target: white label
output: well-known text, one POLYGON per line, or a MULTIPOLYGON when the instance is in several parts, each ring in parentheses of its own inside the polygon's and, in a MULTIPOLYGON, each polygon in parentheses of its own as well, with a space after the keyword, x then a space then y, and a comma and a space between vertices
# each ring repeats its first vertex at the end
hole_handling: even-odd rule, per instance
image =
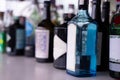
POLYGON ((110 35, 110 61, 115 62, 119 62, 120 64, 120 36, 118 35, 110 35))
POLYGON ((110 61, 109 65, 109 69, 113 71, 120 72, 120 64, 112 63, 110 61))
POLYGON ((102 32, 98 32, 98 33, 97 46, 97 65, 100 65, 101 63, 101 54, 102 42, 102 32))
POLYGON ((38 29, 35 31, 36 37, 35 41, 36 53, 35 51, 36 55, 35 53, 36 58, 48 58, 49 54, 49 33, 50 35, 49 30, 43 29, 38 29))
POLYGON ((54 58, 55 60, 59 58, 59 57, 63 55, 67 52, 66 48, 67 49, 66 45, 67 46, 65 42, 62 40, 56 35, 54 37, 54 54, 53 52, 54 58))
POLYGON ((75 56, 76 52, 75 54, 76 50, 76 32, 77 28, 76 25, 72 24, 69 24, 68 27, 68 38, 67 45, 68 43, 67 48, 67 69, 73 71, 75 71, 75 63, 76 57, 75 56))
POLYGON ((120 39, 120 35, 110 35, 110 50, 109 48, 110 52, 110 56, 109 54, 110 58, 110 61, 113 62, 110 66, 110 69, 114 71, 118 71, 119 69, 117 67, 119 66, 120 69, 120 39), (119 64, 117 64, 118 62, 119 64), (111 67, 111 65, 112 65, 112 66, 111 67), (115 65, 116 65, 116 66, 115 67, 115 65))

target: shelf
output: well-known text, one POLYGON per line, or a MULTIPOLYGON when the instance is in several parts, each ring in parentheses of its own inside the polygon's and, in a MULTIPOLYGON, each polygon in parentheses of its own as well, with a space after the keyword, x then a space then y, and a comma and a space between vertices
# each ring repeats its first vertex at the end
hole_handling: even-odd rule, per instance
POLYGON ((21 57, 17 56, 9 56, 5 54, 3 56, 1 53, 0 58, 0 80, 115 80, 110 77, 109 76, 108 72, 98 72, 96 77, 90 77, 80 78, 74 77, 65 73, 67 72, 64 70, 60 70, 56 69, 53 67, 53 63, 41 63, 35 62, 37 61, 33 58, 31 58, 20 56, 21 57))

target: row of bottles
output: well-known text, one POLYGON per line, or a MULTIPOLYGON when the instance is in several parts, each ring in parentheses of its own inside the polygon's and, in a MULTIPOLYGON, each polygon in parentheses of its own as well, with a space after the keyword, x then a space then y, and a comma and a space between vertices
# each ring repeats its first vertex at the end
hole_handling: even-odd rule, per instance
MULTIPOLYGON (((102 5, 102 13, 101 10, 101 0, 82 0, 78 0, 78 7, 79 7, 77 15, 75 14, 74 5, 70 5, 66 8, 65 9, 63 5, 58 5, 56 10, 52 4, 52 9, 51 6, 51 2, 49 1, 44 1, 44 10, 40 7, 40 11, 38 6, 37 6, 38 12, 38 13, 42 14, 39 18, 41 18, 39 21, 37 16, 37 18, 34 18, 35 15, 30 18, 26 18, 21 16, 13 18, 13 16, 12 11, 8 11, 9 15, 7 23, 5 23, 6 36, 7 38, 5 41, 7 42, 5 46, 6 46, 6 51, 8 55, 24 55, 28 56, 35 57, 37 62, 53 62, 54 67, 57 68, 62 69, 66 69, 67 73, 78 77, 95 76, 97 71, 105 71, 109 69, 110 69, 110 74, 111 76, 119 79, 120 78, 119 63, 119 11, 120 9, 118 4, 117 9, 117 11, 113 18, 111 22, 111 26, 109 27, 110 2, 107 0, 104 1, 102 5), (92 1, 91 10, 89 14, 88 12, 88 8, 90 9, 89 5, 90 1, 92 1), (35 24, 31 23, 33 18, 35 20, 35 24), (110 37, 109 34, 109 29, 110 31, 110 37), (44 12, 39 12, 43 10, 44 12)), ((2 50, 3 44, 3 38, 1 41, 1 35, 3 36, 2 32, 4 32, 4 29, 0 29, 0 51, 2 50)), ((35 2, 35 5, 39 5, 38 4, 38 2, 35 2)), ((2 22, 0 22, 0 26, 2 26, 2 22)))

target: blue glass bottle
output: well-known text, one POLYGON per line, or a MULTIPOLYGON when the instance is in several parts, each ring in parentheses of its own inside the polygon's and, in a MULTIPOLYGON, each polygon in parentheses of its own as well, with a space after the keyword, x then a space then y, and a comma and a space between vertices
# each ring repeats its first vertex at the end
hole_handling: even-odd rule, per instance
POLYGON ((79 9, 78 13, 68 24, 68 38, 67 43, 68 41, 67 48, 67 73, 77 77, 83 77, 96 76, 96 50, 97 46, 96 48, 97 42, 97 27, 96 23, 88 14, 88 1, 90 0, 79 0, 79 9))

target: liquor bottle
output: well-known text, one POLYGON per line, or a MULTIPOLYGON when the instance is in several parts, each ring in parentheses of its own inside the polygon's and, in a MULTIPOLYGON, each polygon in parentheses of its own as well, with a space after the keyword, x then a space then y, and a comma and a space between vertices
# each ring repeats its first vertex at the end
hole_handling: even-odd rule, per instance
MULTIPOLYGON (((38 1, 37 0, 35 0, 32 3, 33 4, 33 12, 32 15, 30 17, 26 18, 26 21, 25 21, 25 39, 26 41, 25 41, 26 43, 25 43, 25 56, 27 56, 27 57, 34 57, 35 54, 35 28, 37 27, 35 26, 38 22, 37 21, 39 21, 39 19, 35 17, 41 17, 39 16, 39 10, 41 10, 41 8, 39 9, 39 6, 38 6, 38 1), (35 16, 35 14, 33 14, 35 10, 35 12, 37 12, 37 15, 35 16), (32 20, 31 18, 33 16, 33 18, 36 18, 32 20), (33 20, 35 20, 34 22, 33 20), (35 22, 35 23, 34 23, 35 22), (36 23, 37 22, 37 23, 36 23)), ((41 12, 41 15, 43 12, 41 12)), ((41 4, 40 7, 41 7, 41 4)))
POLYGON ((16 26, 16 30, 15 35, 16 33, 16 39, 15 52, 16 55, 24 55, 25 45, 25 18, 26 17, 20 16, 18 20, 18 22, 16 26))
POLYGON ((88 11, 88 0, 79 0, 79 8, 78 13, 68 24, 68 31, 67 35, 68 33, 67 48, 67 64, 66 69, 67 67, 67 73, 72 75, 74 76, 81 77, 96 76, 96 50, 97 46, 96 48, 97 42, 97 26, 95 21, 89 16, 88 11))
POLYGON ((1 14, 0 17, 0 53, 4 53, 5 52, 6 44, 6 37, 4 25, 3 20, 1 14))
POLYGON ((103 68, 104 70, 104 63, 103 65, 104 61, 103 62, 104 58, 106 58, 105 55, 107 53, 104 54, 102 49, 103 49, 102 45, 103 47, 102 41, 103 43, 103 34, 104 36, 103 31, 103 26, 100 24, 102 24, 101 17, 101 6, 100 8, 101 4, 101 0, 93 0, 94 7, 92 7, 96 9, 92 9, 96 12, 93 14, 91 14, 95 17, 91 17, 97 22, 98 26, 98 32, 97 36, 98 34, 97 43, 97 69, 98 71, 102 71, 103 68), (98 17, 98 15, 99 15, 99 16, 98 17))
POLYGON ((26 19, 25 24, 25 41, 26 39, 25 43, 26 41, 25 46, 25 56, 30 57, 34 57, 35 53, 35 26, 31 23, 29 19, 26 19))
POLYGON ((13 12, 11 11, 7 11, 7 13, 5 14, 7 14, 4 18, 5 21, 3 22, 7 25, 5 25, 6 29, 6 53, 9 55, 15 55, 15 51, 16 37, 15 39, 16 35, 15 37, 16 33, 15 35, 16 30, 16 26, 18 22, 17 17, 15 20, 13 17, 13 12), (7 18, 9 19, 6 19, 7 18))
POLYGON ((105 71, 109 70, 109 46, 108 48, 109 44, 109 19, 110 15, 109 17, 110 9, 110 2, 107 0, 106 0, 103 2, 102 11, 102 15, 101 13, 102 20, 102 24, 101 22, 102 26, 101 24, 102 28, 102 45, 101 50, 102 48, 101 53, 101 63, 98 67, 98 70, 105 71))
POLYGON ((66 8, 64 11, 64 23, 54 28, 54 46, 53 50, 54 62, 54 67, 60 69, 66 69, 66 60, 67 46, 67 27, 68 21, 69 21, 73 18, 75 13, 74 12, 74 8, 73 7, 75 6, 70 4, 68 10, 66 8))
POLYGON ((50 16, 51 18, 50 11, 50 6, 51 2, 49 1, 45 1, 44 4, 45 10, 46 8, 45 13, 46 17, 43 21, 38 24, 38 26, 35 31, 35 52, 36 50, 35 54, 36 60, 39 62, 53 62, 53 44, 54 30, 54 25, 51 21, 50 18, 51 20, 50 16))
POLYGON ((119 50, 120 46, 120 5, 116 13, 117 14, 114 14, 111 21, 110 32, 109 41, 110 39, 109 44, 110 42, 109 47, 109 72, 111 77, 118 79, 120 79, 120 68, 119 70, 120 66, 120 48, 119 50))
MULTIPOLYGON (((109 40, 108 37, 109 36, 105 34, 109 32, 108 29, 107 31, 108 27, 107 25, 103 25, 102 22, 101 17, 101 10, 100 5, 101 7, 101 1, 99 0, 93 0, 92 3, 92 16, 91 14, 92 19, 93 19, 97 22, 98 26, 98 32, 97 47, 97 71, 103 71, 108 70, 108 56, 109 58, 108 53, 106 47, 109 45, 105 43, 109 43, 105 41, 109 40), (99 17, 98 15, 99 13, 99 17)), ((105 8, 107 7, 104 7, 103 6, 102 11, 103 9, 102 14, 104 14, 104 11, 106 11, 105 8)), ((109 15, 109 12, 108 11, 106 12, 105 13, 109 15)), ((104 18, 107 16, 105 15, 106 16, 102 16, 104 18)), ((106 4, 103 5, 106 6, 106 4)))

